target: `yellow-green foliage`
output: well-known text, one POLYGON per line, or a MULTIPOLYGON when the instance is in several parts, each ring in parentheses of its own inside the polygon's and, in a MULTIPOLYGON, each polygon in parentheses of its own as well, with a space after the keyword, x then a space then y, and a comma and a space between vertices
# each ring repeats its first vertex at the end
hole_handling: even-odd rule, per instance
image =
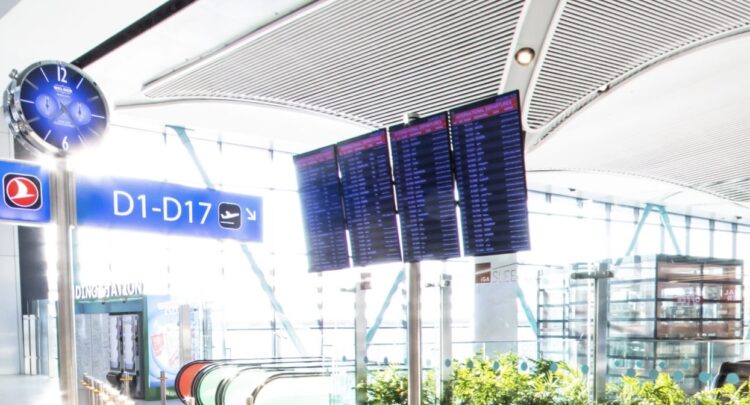
POLYGON ((609 396, 613 398, 609 403, 613 405, 678 405, 682 405, 686 403, 686 394, 672 378, 666 373, 660 373, 654 381, 642 382, 636 377, 623 376, 620 384, 613 384, 608 387, 609 396))
MULTIPOLYGON (((406 371, 394 367, 390 367, 384 370, 375 372, 369 379, 368 383, 361 386, 366 389, 368 396, 368 405, 408 405, 408 376, 406 371)), ((432 405, 437 403, 435 391, 435 381, 433 372, 428 372, 424 381, 421 394, 421 405, 432 405)))
POLYGON ((689 405, 750 405, 750 396, 748 393, 748 384, 747 382, 738 388, 731 384, 728 384, 716 389, 699 392, 692 396, 688 402, 689 405))
POLYGON ((584 379, 580 372, 563 363, 556 363, 556 369, 552 372, 552 363, 544 360, 533 361, 530 373, 519 370, 519 357, 511 353, 502 355, 495 359, 486 359, 481 353, 461 363, 454 362, 453 385, 453 395, 454 403, 460 405, 586 405, 588 396, 584 379))
MULTIPOLYGON (((563 363, 555 363, 545 360, 526 360, 530 370, 520 370, 519 366, 521 361, 516 354, 510 353, 487 359, 481 352, 461 362, 455 360, 452 365, 453 369, 452 382, 446 391, 452 393, 452 402, 443 400, 442 404, 465 405, 591 405, 586 379, 580 371, 563 363)), ((750 405, 750 395, 748 381, 738 388, 730 384, 717 389, 702 391, 689 397, 667 373, 661 373, 652 382, 635 377, 622 376, 620 382, 607 386, 607 399, 599 405, 750 405)), ((393 368, 389 368, 373 374, 368 385, 364 385, 368 393, 368 405, 408 405, 408 387, 406 371, 393 368)), ((430 372, 424 382, 421 405, 433 405, 439 403, 436 395, 434 374, 430 372)))

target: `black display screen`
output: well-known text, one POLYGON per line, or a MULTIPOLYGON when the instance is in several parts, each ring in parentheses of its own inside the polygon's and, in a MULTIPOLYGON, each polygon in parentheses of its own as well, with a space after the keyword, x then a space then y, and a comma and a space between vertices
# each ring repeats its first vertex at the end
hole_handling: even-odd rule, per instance
POLYGON ((440 114, 419 120, 409 125, 399 125, 390 128, 394 173, 399 214, 401 219, 402 242, 405 261, 412 262, 429 259, 440 260, 460 256, 453 178, 451 167, 450 143, 448 133, 447 114, 440 114))
POLYGON ((349 267, 349 263, 343 207, 342 206, 341 190, 334 146, 330 146, 295 156, 294 160, 296 168, 304 223, 306 231, 306 236, 310 267, 311 272, 340 269, 349 267))
POLYGON ((350 236, 353 264, 357 266, 388 262, 401 262, 401 255, 397 225, 387 137, 385 130, 379 130, 372 133, 339 143, 336 148, 341 173, 344 207, 350 236))
POLYGON ((454 158, 463 232, 464 255, 475 256, 509 253, 529 249, 529 239, 527 201, 522 129, 520 117, 518 92, 510 92, 455 109, 450 112, 454 158))

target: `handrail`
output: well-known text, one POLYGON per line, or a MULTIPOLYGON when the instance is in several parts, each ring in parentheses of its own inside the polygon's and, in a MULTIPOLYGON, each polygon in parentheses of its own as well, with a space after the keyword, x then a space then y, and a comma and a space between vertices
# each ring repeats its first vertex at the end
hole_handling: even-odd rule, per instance
POLYGON ((190 395, 185 395, 194 397, 200 385, 202 378, 211 371, 214 367, 226 365, 247 366, 258 366, 262 367, 266 365, 286 364, 296 362, 311 362, 324 361, 329 360, 324 358, 306 357, 295 357, 291 358, 282 358, 284 359, 274 358, 244 359, 229 359, 215 360, 201 369, 195 376, 193 380, 190 384, 190 395))
POLYGON ((193 379, 187 383, 189 392, 184 392, 181 388, 181 384, 184 373, 188 368, 197 364, 204 363, 204 368, 214 364, 220 363, 224 364, 228 363, 257 362, 274 362, 283 363, 289 361, 297 361, 310 359, 325 361, 331 359, 323 357, 298 357, 276 358, 272 358, 245 359, 202 359, 189 362, 182 366, 175 377, 175 391, 178 398, 184 402, 186 397, 194 397, 194 388, 193 383, 197 378, 201 370, 193 376, 193 379))
MULTIPOLYGON (((211 364, 211 362, 206 360, 196 360, 187 363, 181 367, 175 377, 175 382, 174 384, 176 396, 183 402, 185 402, 185 398, 194 396, 189 391, 186 396, 183 392, 181 385, 182 379, 184 376, 184 372, 193 367, 198 365, 202 365, 201 368, 205 367, 211 364)), ((188 392, 192 386, 192 381, 190 381, 188 387, 188 392)), ((193 379, 195 378, 200 370, 193 375, 193 379)))
MULTIPOLYGON (((222 405, 227 392, 231 385, 236 379, 241 377, 245 372, 252 371, 281 372, 279 373, 299 372, 308 373, 318 371, 314 369, 319 369, 325 372, 331 372, 331 366, 327 365, 306 365, 294 367, 295 370, 286 370, 282 368, 277 369, 269 368, 254 368, 250 367, 238 370, 236 374, 225 378, 218 384, 215 396, 215 403, 218 405, 222 405)), ((354 362, 349 362, 343 364, 339 363, 337 367, 339 369, 354 370, 354 362)))
POLYGON ((312 377, 322 377, 331 376, 332 373, 330 371, 326 372, 287 372, 275 374, 268 377, 260 384, 253 390, 250 396, 247 401, 247 405, 254 405, 256 402, 258 396, 263 388, 273 381, 284 378, 312 377))
POLYGON ((198 405, 202 405, 201 392, 206 378, 214 373, 221 373, 229 370, 222 370, 225 366, 234 367, 235 372, 233 375, 221 377, 217 384, 217 388, 226 378, 231 378, 243 369, 248 369, 267 370, 271 372, 292 368, 321 368, 325 366, 325 362, 331 359, 307 358, 296 359, 288 358, 286 359, 272 359, 272 361, 249 361, 245 360, 218 362, 207 365, 200 370, 196 375, 191 385, 191 395, 185 395, 195 397, 198 405))

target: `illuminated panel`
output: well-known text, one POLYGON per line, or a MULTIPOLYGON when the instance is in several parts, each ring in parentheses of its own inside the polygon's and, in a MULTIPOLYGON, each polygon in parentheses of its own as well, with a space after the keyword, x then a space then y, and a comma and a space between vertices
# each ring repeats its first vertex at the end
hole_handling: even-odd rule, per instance
POLYGON ((297 172, 298 183, 306 235, 310 267, 311 272, 339 269, 349 267, 349 262, 346 237, 344 215, 342 204, 339 178, 334 145, 295 156, 294 160, 297 172))
POLYGON ((341 173, 344 207, 351 241, 353 262, 355 266, 365 266, 371 264, 402 261, 399 242, 387 138, 385 130, 380 130, 338 144, 336 149, 341 173))
POLYGON ((459 193, 464 250, 465 256, 476 256, 509 253, 529 249, 529 239, 527 201, 522 129, 520 117, 518 92, 512 92, 480 101, 451 111, 451 128, 457 185, 459 193))
POLYGON ((399 125, 390 128, 394 173, 399 214, 401 221, 402 242, 405 261, 412 262, 429 259, 440 260, 460 256, 454 189, 451 167, 450 146, 446 114, 440 114, 415 121, 409 125, 399 125))

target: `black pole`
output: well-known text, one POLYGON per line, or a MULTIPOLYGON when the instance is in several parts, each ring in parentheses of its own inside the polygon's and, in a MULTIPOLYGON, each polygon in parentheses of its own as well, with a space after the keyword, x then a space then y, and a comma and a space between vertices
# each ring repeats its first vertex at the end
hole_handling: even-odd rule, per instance
POLYGON ((169 0, 146 15, 101 43, 70 63, 80 68, 84 68, 133 39, 152 28, 196 1, 197 0, 169 0))

